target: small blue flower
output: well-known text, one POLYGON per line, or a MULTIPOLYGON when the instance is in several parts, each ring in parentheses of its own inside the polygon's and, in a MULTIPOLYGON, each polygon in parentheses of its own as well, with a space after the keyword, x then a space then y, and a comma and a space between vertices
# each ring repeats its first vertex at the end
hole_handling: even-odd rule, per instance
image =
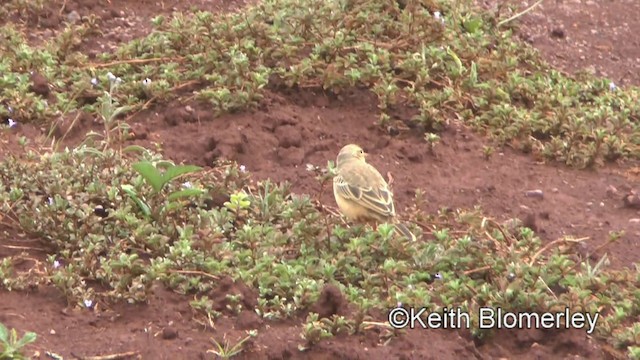
POLYGON ((48 197, 48 203, 49 205, 53 205, 54 203, 54 201, 52 197, 48 197))
POLYGON ((614 91, 618 88, 617 87, 614 82, 610 82, 609 85, 609 86, 610 91, 614 91))
POLYGON ((61 263, 57 260, 55 260, 53 264, 54 269, 56 269, 60 267, 61 265, 61 263))
POLYGON ((434 275, 435 279, 440 280, 442 280, 443 276, 439 273, 437 273, 434 275))

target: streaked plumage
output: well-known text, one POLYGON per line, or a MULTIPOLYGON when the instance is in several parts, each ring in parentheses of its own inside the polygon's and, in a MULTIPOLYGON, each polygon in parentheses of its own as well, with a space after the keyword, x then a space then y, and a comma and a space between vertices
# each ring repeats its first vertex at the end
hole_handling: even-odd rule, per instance
POLYGON ((393 195, 386 181, 374 167, 366 162, 366 154, 360 146, 353 144, 348 144, 341 149, 336 160, 337 175, 333 178, 333 189, 335 199, 342 214, 352 221, 361 222, 394 223, 396 230, 411 240, 415 240, 415 237, 406 226, 397 222, 393 195))

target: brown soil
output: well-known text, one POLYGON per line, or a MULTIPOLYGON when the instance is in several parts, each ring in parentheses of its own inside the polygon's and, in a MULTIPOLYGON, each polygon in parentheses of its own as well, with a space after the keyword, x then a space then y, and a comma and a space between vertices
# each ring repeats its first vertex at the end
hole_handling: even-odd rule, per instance
MULTIPOLYGON (((538 48, 546 55, 550 62, 570 72, 582 70, 610 79, 617 85, 640 84, 640 40, 637 36, 640 26, 636 16, 640 11, 640 3, 632 0, 596 1, 588 0, 557 0, 553 1, 545 1, 532 13, 524 16, 521 36, 538 48)), ((529 4, 535 3, 531 0, 529 4)))
MULTIPOLYGON (((364 93, 354 92, 339 99, 310 91, 294 94, 273 90, 261 110, 215 118, 202 104, 163 104, 135 116, 131 123, 138 139, 133 142, 144 145, 159 141, 167 158, 205 166, 217 158, 231 158, 242 164, 257 177, 292 182, 294 191, 315 194, 320 190, 314 176, 306 170, 306 164, 325 166, 343 144, 354 141, 365 146, 376 168, 393 174, 398 209, 402 211, 410 202, 416 188, 426 190, 428 204, 424 210, 434 212, 440 208, 469 208, 479 204, 487 214, 502 219, 519 217, 535 228, 546 242, 566 234, 590 238, 582 251, 587 254, 607 239, 609 231, 625 230, 626 236, 607 249, 615 267, 631 266, 639 260, 640 211, 623 207, 622 197, 637 183, 638 172, 628 165, 589 171, 570 170, 562 166, 535 163, 531 157, 508 150, 484 159, 481 139, 462 127, 453 127, 442 134, 442 140, 431 154, 421 138, 405 133, 393 137, 375 126, 376 102, 364 93), (524 196, 528 190, 543 190, 543 198, 524 196)), ((281 323, 265 322, 250 311, 216 320, 214 331, 192 312, 186 298, 157 287, 148 305, 121 305, 89 313, 67 309, 62 295, 47 287, 24 293, 0 292, 0 321, 10 327, 37 332, 39 340, 30 349, 44 358, 47 351, 70 357, 135 352, 145 359, 187 359, 214 358, 205 351, 214 347, 209 339, 236 341, 245 336, 245 330, 259 329, 259 335, 238 358, 290 359, 297 358, 330 359, 400 359, 515 358, 530 359, 575 357, 600 360, 611 354, 582 331, 505 331, 484 344, 474 343, 467 335, 446 330, 409 331, 383 347, 382 330, 328 340, 306 353, 299 352, 301 320, 281 323)), ((571 1, 539 8, 525 17, 519 34, 540 48, 551 62, 570 72, 592 66, 601 74, 610 76, 617 84, 640 84, 637 69, 640 63, 640 43, 631 35, 640 32, 640 23, 631 18, 640 11, 640 5, 631 0, 600 4, 571 1)), ((89 52, 108 48, 116 42, 145 34, 150 17, 192 7, 226 12, 243 5, 232 1, 213 2, 205 0, 161 2, 142 0, 66 0, 38 18, 23 19, 36 36, 48 36, 61 29, 61 23, 73 9, 81 16, 96 14, 104 28, 130 29, 106 34, 104 43, 88 37, 83 44, 89 52)), ((14 246, 29 246, 28 242, 9 232, 0 239, 0 258, 18 253, 14 246)), ((348 311, 330 290, 318 310, 332 312, 348 311)), ((14 142, 18 135, 39 138, 39 131, 25 125, 13 134, 3 133, 2 142, 14 142)), ((69 134, 68 143, 75 143, 93 126, 90 118, 69 134)), ((222 302, 227 292, 245 294, 251 290, 225 282, 220 287, 222 302)), ((325 194, 324 203, 333 207, 333 199, 325 194)), ((35 260, 43 257, 36 253, 28 255, 35 260)))

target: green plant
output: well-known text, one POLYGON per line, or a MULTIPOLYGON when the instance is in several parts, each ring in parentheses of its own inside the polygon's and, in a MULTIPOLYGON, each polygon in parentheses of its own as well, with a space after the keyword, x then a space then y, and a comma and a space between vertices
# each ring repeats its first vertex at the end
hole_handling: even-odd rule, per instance
POLYGON ((17 330, 13 329, 9 330, 4 324, 0 323, 0 359, 26 359, 28 358, 22 354, 25 346, 35 341, 38 336, 32 332, 27 332, 20 338, 18 338, 17 330))
MULTIPOLYGON (((171 181, 183 175, 201 170, 201 168, 193 165, 174 165, 173 163, 165 161, 156 162, 155 165, 149 161, 141 161, 133 164, 133 169, 140 174, 146 183, 152 187, 152 204, 156 204, 160 201, 155 197, 162 196, 158 193, 171 181), (157 168, 164 168, 163 173, 157 168)), ((183 198, 192 198, 204 194, 203 190, 191 187, 189 183, 185 184, 184 189, 174 191, 166 196, 166 202, 160 206, 152 208, 149 204, 141 198, 136 190, 136 185, 141 184, 135 181, 135 185, 127 184, 123 184, 121 187, 136 203, 145 216, 156 218, 163 212, 175 209, 180 206, 179 200, 183 198)))
POLYGON ((433 153, 434 151, 435 146, 439 143, 440 139, 440 136, 436 134, 432 133, 426 133, 425 135, 425 139, 427 142, 428 143, 430 152, 433 153))
POLYGON ((217 349, 210 349, 206 352, 216 355, 216 358, 223 359, 229 359, 241 353, 244 349, 245 343, 258 335, 257 331, 253 330, 247 332, 249 335, 243 338, 236 343, 232 345, 225 336, 222 344, 221 344, 213 338, 212 340, 217 349))
POLYGON ((325 322, 319 321, 317 313, 310 313, 307 317, 303 329, 302 333, 300 334, 301 338, 305 340, 305 343, 298 346, 300 351, 306 351, 311 347, 315 345, 324 339, 334 336, 330 329, 325 322))
MULTIPOLYGON (((23 122, 47 122, 82 111, 100 116, 104 121, 106 142, 113 142, 111 133, 118 128, 121 141, 128 128, 127 121, 153 104, 173 100, 195 99, 209 102, 218 115, 254 107, 262 101, 265 92, 283 87, 313 88, 337 94, 356 86, 376 95, 382 123, 395 118, 397 105, 415 109, 415 116, 405 123, 434 134, 446 129, 453 119, 491 136, 498 146, 509 145, 543 158, 579 167, 593 166, 623 158, 640 158, 637 122, 639 110, 637 89, 633 87, 611 91, 608 80, 588 76, 570 77, 549 67, 535 50, 512 37, 514 20, 538 4, 504 20, 499 13, 485 13, 469 0, 402 8, 393 3, 372 3, 361 0, 349 5, 311 0, 270 0, 248 8, 240 14, 217 14, 198 12, 153 19, 154 29, 148 36, 123 44, 115 53, 99 55, 99 73, 94 66, 76 66, 88 63, 87 56, 74 50, 73 37, 92 31, 90 19, 66 31, 40 49, 29 46, 21 33, 10 24, 4 25, 0 48, 7 54, 0 63, 0 95, 12 109, 12 119, 23 122), (29 76, 14 70, 38 68, 54 83, 53 92, 57 102, 51 104, 29 91, 29 76), (82 97, 96 100, 80 105, 78 99, 82 97), (139 59, 145 59, 142 66, 134 66, 139 59)), ((0 116, 8 111, 0 106, 0 116)))
MULTIPOLYGON (((389 227, 346 226, 320 203, 335 169, 331 160, 325 169, 309 164, 322 189, 314 196, 292 193, 288 183, 250 182, 250 176, 234 163, 216 163, 208 170, 170 163, 154 152, 125 146, 127 125, 143 111, 170 101, 204 101, 217 115, 247 109, 260 104, 265 94, 287 88, 337 95, 356 89, 374 96, 381 125, 398 122, 423 136, 431 151, 439 144, 441 133, 454 122, 490 136, 493 145, 482 148, 486 158, 505 145, 544 159, 584 168, 615 160, 640 158, 638 88, 611 89, 608 80, 587 76, 568 76, 547 66, 536 51, 514 38, 512 24, 524 11, 509 19, 479 10, 472 0, 419 2, 403 7, 398 2, 293 0, 266 0, 240 13, 222 14, 198 12, 153 18, 153 31, 91 61, 75 47, 83 35, 95 30, 95 19, 86 18, 81 25, 68 27, 41 45, 31 45, 20 29, 9 22, 1 26, 0 49, 0 117, 44 126, 70 120, 72 129, 82 112, 103 120, 102 147, 88 141, 76 148, 36 153, 23 137, 24 154, 7 156, 0 164, 0 210, 9 226, 39 240, 48 253, 46 271, 21 272, 13 266, 19 256, 10 256, 0 262, 1 287, 13 290, 43 284, 55 285, 71 304, 87 309, 105 301, 145 302, 155 282, 194 298, 190 307, 209 320, 251 309, 266 319, 287 319, 310 310, 331 285, 358 311, 357 319, 310 314, 304 324, 302 350, 336 334, 363 330, 385 323, 363 319, 398 305, 427 307, 430 312, 457 305, 475 317, 480 306, 502 307, 506 311, 547 312, 565 308, 602 314, 595 336, 637 356, 639 343, 636 320, 640 312, 639 269, 610 269, 606 255, 593 265, 570 249, 583 240, 566 237, 545 245, 531 229, 502 225, 476 208, 445 210, 432 214, 423 212, 425 195, 418 190, 409 218, 424 225, 429 241, 408 243, 390 235, 389 227), (37 69, 51 82, 51 102, 30 90, 30 70, 37 69), (257 290, 257 305, 248 309, 239 287, 257 290), (141 150, 135 161, 127 157, 132 150, 141 150), (228 291, 214 301, 212 292, 228 291), (184 175, 190 180, 179 185, 176 180, 184 175)), ((43 2, 9 1, 0 14, 28 16, 42 10, 43 2)), ((247 337, 235 345, 215 343, 217 356, 234 356, 246 345, 247 337)), ((471 333, 478 338, 492 334, 472 323, 471 333)), ((385 327, 384 342, 393 341, 396 334, 385 327)), ((603 246, 621 237, 614 232, 603 246)))
POLYGON ((635 360, 640 359, 640 346, 630 346, 628 349, 630 359, 635 360))

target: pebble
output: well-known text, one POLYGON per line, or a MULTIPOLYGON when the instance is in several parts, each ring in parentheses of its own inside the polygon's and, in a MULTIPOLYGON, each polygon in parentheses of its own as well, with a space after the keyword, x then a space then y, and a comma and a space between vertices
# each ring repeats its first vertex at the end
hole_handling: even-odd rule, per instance
POLYGON ((78 12, 74 10, 67 14, 67 20, 71 23, 75 23, 81 19, 81 18, 78 12))
POLYGON ((612 197, 614 197, 618 192, 617 188, 615 186, 611 185, 609 185, 606 190, 606 192, 607 196, 612 197))
POLYGON ((535 190, 530 190, 525 192, 525 196, 528 197, 533 197, 542 199, 544 198, 544 194, 542 190, 537 189, 535 190))
POLYGON ((557 38, 564 38, 566 35, 565 30, 561 28, 557 27, 559 28, 554 28, 551 32, 551 36, 557 38))
POLYGON ((166 340, 170 340, 174 339, 178 337, 178 331, 175 329, 171 327, 165 327, 162 332, 162 338, 166 340))
POLYGON ((640 218, 631 218, 630 220, 629 218, 629 223, 634 224, 640 224, 640 218))
POLYGON ((634 191, 632 191, 623 198, 623 202, 625 207, 632 208, 640 208, 640 195, 639 195, 634 191))

